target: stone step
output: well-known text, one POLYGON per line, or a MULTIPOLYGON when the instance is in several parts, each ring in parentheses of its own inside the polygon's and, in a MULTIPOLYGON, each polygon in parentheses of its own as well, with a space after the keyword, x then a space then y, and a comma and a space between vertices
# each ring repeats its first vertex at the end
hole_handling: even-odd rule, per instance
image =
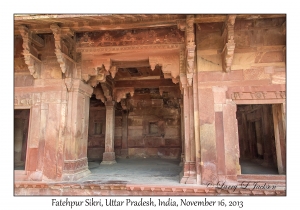
POLYGON ((22 170, 15 170, 14 173, 14 179, 18 181, 23 181, 27 180, 28 176, 27 172, 22 170))

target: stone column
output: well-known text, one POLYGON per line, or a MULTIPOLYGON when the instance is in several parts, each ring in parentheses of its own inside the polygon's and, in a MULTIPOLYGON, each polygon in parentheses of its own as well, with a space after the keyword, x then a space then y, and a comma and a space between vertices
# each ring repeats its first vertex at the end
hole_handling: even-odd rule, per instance
POLYGON ((66 89, 62 91, 62 102, 59 113, 60 117, 60 123, 58 137, 59 135, 59 140, 56 146, 57 150, 57 179, 68 181, 73 181, 81 178, 89 174, 87 154, 88 138, 89 111, 90 103, 90 97, 93 91, 92 87, 86 84, 79 79, 75 79, 67 78, 64 85, 66 89))
POLYGON ((182 99, 179 99, 180 107, 180 113, 181 125, 180 123, 181 127, 181 142, 182 148, 181 157, 181 161, 179 165, 182 166, 183 166, 184 158, 184 154, 185 148, 184 143, 185 145, 184 135, 185 137, 184 130, 184 117, 183 106, 182 99))
POLYGON ((218 171, 217 164, 217 155, 216 140, 215 121, 214 98, 214 93, 211 88, 198 88, 199 104, 199 109, 200 140, 201 162, 200 161, 201 169, 201 184, 213 183, 217 184, 218 179, 217 169, 218 171))
POLYGON ((114 164, 116 163, 115 158, 114 145, 114 141, 115 121, 115 102, 113 101, 107 101, 105 102, 106 110, 106 123, 105 142, 105 151, 103 154, 103 162, 102 160, 101 164, 114 164))
POLYGON ((189 123, 190 125, 189 118, 189 108, 188 89, 185 83, 183 86, 183 114, 182 116, 184 124, 184 151, 183 170, 181 175, 181 179, 180 183, 186 183, 187 180, 189 176, 189 170, 190 154, 190 150, 189 137, 190 139, 189 132, 189 123))
POLYGON ((128 110, 123 110, 122 113, 122 144, 121 155, 125 157, 128 157, 128 110))
POLYGON ((263 109, 262 116, 262 122, 263 120, 262 127, 263 136, 264 150, 264 165, 268 165, 267 166, 272 164, 272 146, 271 146, 274 140, 272 137, 271 128, 273 120, 272 119, 272 112, 269 105, 263 105, 262 108, 263 109))
POLYGON ((224 146, 226 177, 226 181, 237 181, 237 175, 241 174, 241 168, 239 162, 239 155, 240 157, 239 150, 238 128, 236 114, 237 107, 235 103, 230 99, 226 99, 226 103, 223 106, 223 115, 224 137, 224 146))
POLYGON ((284 114, 283 113, 284 109, 283 108, 283 104, 273 104, 272 107, 274 124, 275 142, 276 147, 277 165, 279 174, 285 174, 286 172, 286 141, 285 130, 284 125, 285 123, 283 119, 284 114))
POLYGON ((191 103, 192 98, 190 98, 189 89, 192 89, 188 87, 187 86, 185 82, 183 85, 182 83, 183 89, 183 116, 182 116, 184 120, 184 155, 183 170, 181 174, 180 175, 180 183, 189 184, 195 184, 196 182, 195 167, 195 161, 192 161, 192 156, 191 158, 192 152, 192 148, 194 151, 194 149, 191 144, 191 131, 192 133, 190 122, 191 124, 191 119, 190 119, 192 111, 190 101, 191 103))

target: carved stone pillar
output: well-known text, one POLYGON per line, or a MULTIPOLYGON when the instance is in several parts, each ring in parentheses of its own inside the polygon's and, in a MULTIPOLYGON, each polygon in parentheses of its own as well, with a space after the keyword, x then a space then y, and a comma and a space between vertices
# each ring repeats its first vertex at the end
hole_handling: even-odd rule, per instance
POLYGON ((103 154, 103 162, 102 160, 101 164, 114 164, 116 163, 115 158, 114 145, 114 141, 115 121, 115 102, 113 101, 107 101, 105 102, 106 110, 106 123, 105 142, 105 151, 103 154))
POLYGON ((181 161, 179 165, 182 166, 183 166, 184 158, 185 144, 184 135, 185 137, 184 130, 184 117, 183 104, 182 99, 179 99, 180 108, 181 116, 180 114, 181 118, 181 140, 182 148, 181 157, 181 161))
POLYGON ((128 110, 123 110, 122 113, 122 143, 121 156, 126 157, 128 157, 128 110))
POLYGON ((191 121, 190 117, 192 112, 190 101, 193 100, 189 97, 191 96, 190 91, 193 89, 189 87, 188 88, 186 79, 182 81, 183 95, 183 109, 184 127, 184 155, 183 170, 181 174, 180 175, 180 183, 189 184, 195 184, 196 182, 195 166, 195 162, 192 157, 192 149, 194 150, 194 148, 192 148, 191 140, 191 132, 193 132, 193 126, 190 125, 191 121))
POLYGON ((58 167, 58 172, 61 171, 62 174, 58 173, 58 177, 61 176, 61 180, 76 180, 85 176, 89 174, 87 154, 88 138, 89 111, 90 103, 90 97, 93 91, 91 87, 83 82, 79 79, 74 79, 68 78, 66 83, 67 83, 65 89, 62 93, 62 103, 60 112, 60 116, 61 120, 59 128, 59 139, 57 147, 58 148, 57 161, 62 164, 62 168, 58 167))
POLYGON ((40 134, 39 157, 41 160, 39 160, 38 168, 42 171, 42 180, 54 180, 73 181, 83 177, 90 173, 88 169, 87 151, 88 131, 89 107, 90 97, 93 91, 91 87, 83 82, 79 79, 74 79, 68 78, 68 79, 57 81, 57 85, 53 85, 52 81, 45 81, 45 87, 49 88, 52 91, 46 91, 42 93, 41 100, 40 134))

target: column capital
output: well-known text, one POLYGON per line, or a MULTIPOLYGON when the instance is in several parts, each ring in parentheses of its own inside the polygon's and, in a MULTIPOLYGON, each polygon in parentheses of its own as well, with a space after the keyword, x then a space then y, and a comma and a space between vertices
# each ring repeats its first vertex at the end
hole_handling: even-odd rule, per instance
POLYGON ((105 101, 105 106, 108 107, 114 107, 115 105, 115 101, 105 101))

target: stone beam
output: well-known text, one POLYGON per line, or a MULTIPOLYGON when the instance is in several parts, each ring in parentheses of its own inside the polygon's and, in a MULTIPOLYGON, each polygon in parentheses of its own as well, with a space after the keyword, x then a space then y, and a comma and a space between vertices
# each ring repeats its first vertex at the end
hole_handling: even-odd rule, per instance
POLYGON ((38 57, 38 55, 37 51, 34 46, 35 45, 39 47, 43 47, 44 45, 44 40, 35 34, 30 31, 29 30, 26 26, 20 26, 19 29, 21 35, 23 40, 23 53, 25 62, 28 67, 29 70, 31 75, 35 78, 39 78, 41 69, 41 61, 38 57))
POLYGON ((153 88, 161 86, 168 86, 173 87, 177 86, 170 80, 162 79, 158 79, 156 80, 147 80, 125 81, 116 81, 115 84, 115 88, 133 87, 136 88, 153 88))
POLYGON ((74 43, 72 38, 73 34, 71 30, 64 28, 65 29, 60 28, 57 24, 53 24, 49 27, 54 35, 55 43, 55 52, 57 59, 57 60, 60 65, 62 72, 63 73, 67 74, 68 78, 72 76, 72 72, 75 67, 75 61, 72 59, 74 51, 74 43))
POLYGON ((229 72, 231 71, 231 67, 234 55, 235 46, 234 37, 234 27, 236 16, 237 15, 228 15, 228 17, 226 21, 225 22, 225 27, 222 35, 224 40, 224 47, 222 53, 222 67, 224 72, 229 72))

